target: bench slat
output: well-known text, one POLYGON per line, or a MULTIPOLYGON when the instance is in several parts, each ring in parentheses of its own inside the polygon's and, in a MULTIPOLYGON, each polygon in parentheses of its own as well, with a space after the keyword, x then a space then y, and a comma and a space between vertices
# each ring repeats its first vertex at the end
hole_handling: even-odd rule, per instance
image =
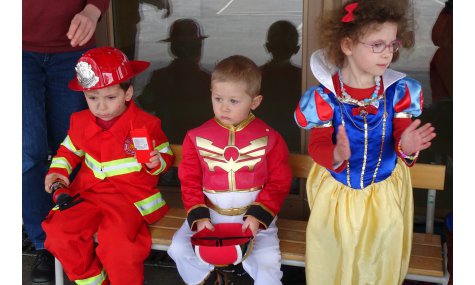
POLYGON ((179 218, 177 218, 166 216, 164 217, 155 223, 148 226, 151 227, 158 228, 175 229, 175 230, 179 229, 182 225, 185 219, 179 218))
POLYGON ((434 165, 428 164, 416 163, 414 166, 410 167, 412 186, 415 188, 431 189, 440 190, 444 190, 445 182, 445 169, 446 169, 445 165, 434 165))
POLYGON ((307 178, 310 170, 313 165, 313 159, 308 155, 306 155, 291 153, 289 157, 289 164, 291 168, 293 173, 293 177, 300 178, 307 178))
POLYGON ((408 273, 410 274, 423 275, 442 277, 444 276, 443 263, 441 259, 430 258, 415 256, 411 256, 408 273))
POLYGON ((298 232, 294 231, 282 230, 279 228, 278 233, 278 237, 280 241, 285 241, 298 243, 303 244, 305 245, 305 241, 306 237, 305 232, 298 232))
POLYGON ((440 247, 441 245, 441 237, 438 235, 422 233, 413 233, 413 244, 418 244, 425 245, 436 246, 440 247))
POLYGON ((151 235, 153 244, 164 245, 168 246, 172 243, 171 242, 173 236, 176 231, 175 229, 153 228, 150 228, 151 235))
POLYGON ((423 245, 417 244, 413 244, 412 247, 411 253, 411 257, 415 257, 416 256, 421 257, 425 257, 443 260, 442 254, 442 250, 441 247, 423 245))
MULTIPOLYGON (((431 234, 418 233, 414 233, 409 273, 414 274, 420 274, 432 276, 443 276, 443 272, 441 250, 441 241, 440 236, 431 234)), ((286 260, 304 261, 305 257, 305 229, 308 222, 284 219, 278 219, 280 245, 283 259, 286 260)), ((161 220, 149 226, 151 233, 153 243, 164 246, 169 246, 174 233, 183 224, 186 214, 184 209, 180 209, 172 208, 161 220)))
POLYGON ((182 208, 170 208, 166 215, 167 217, 180 218, 185 219, 186 217, 186 211, 182 208))
POLYGON ((292 220, 284 219, 280 219, 280 217, 277 221, 277 226, 279 230, 279 231, 284 230, 296 231, 301 232, 306 232, 307 222, 307 221, 292 220))
POLYGON ((305 244, 286 241, 281 240, 280 243, 280 247, 282 258, 283 259, 300 261, 304 261, 305 259, 305 244))

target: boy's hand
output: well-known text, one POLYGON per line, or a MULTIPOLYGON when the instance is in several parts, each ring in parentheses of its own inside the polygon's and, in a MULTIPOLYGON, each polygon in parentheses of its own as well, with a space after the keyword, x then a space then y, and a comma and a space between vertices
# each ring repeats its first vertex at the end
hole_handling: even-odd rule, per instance
POLYGON ((54 173, 50 173, 52 174, 48 174, 45 178, 45 190, 47 193, 51 193, 52 192, 50 188, 51 184, 58 179, 61 179, 68 188, 70 183, 68 177, 64 176, 60 174, 54 173))
POLYGON ((101 14, 101 11, 95 5, 91 4, 87 4, 83 10, 79 13, 74 16, 71 22, 69 29, 67 33, 67 37, 71 40, 70 43, 72 47, 81 46, 87 43, 91 38, 93 36, 96 29, 97 22, 101 14))
POLYGON ((435 129, 429 122, 420 127, 421 121, 417 119, 411 123, 402 134, 401 139, 401 147, 404 154, 410 155, 422 150, 427 149, 431 144, 431 140, 436 136, 435 129))
POLYGON ((209 220, 206 220, 202 221, 198 221, 197 224, 197 232, 201 231, 202 229, 207 228, 212 231, 216 230, 215 229, 211 222, 209 220))
POLYGON ((351 152, 348 138, 346 132, 345 127, 341 124, 338 128, 338 133, 336 138, 337 142, 334 149, 333 156, 334 164, 337 164, 344 161, 349 159, 351 154, 351 152))
POLYGON ((255 237, 259 228, 259 222, 256 218, 252 216, 247 216, 242 226, 242 230, 243 232, 248 228, 250 228, 254 237, 255 237))
POLYGON ((153 150, 150 154, 151 158, 150 157, 150 162, 144 164, 150 169, 152 169, 156 167, 160 164, 160 159, 159 152, 157 150, 153 150))

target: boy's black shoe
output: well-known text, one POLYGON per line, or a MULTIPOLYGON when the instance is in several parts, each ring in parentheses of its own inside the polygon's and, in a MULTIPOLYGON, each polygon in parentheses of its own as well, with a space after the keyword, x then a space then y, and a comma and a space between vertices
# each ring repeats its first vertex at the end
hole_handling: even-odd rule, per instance
POLYGON ((54 262, 54 256, 45 249, 41 249, 36 251, 36 257, 32 267, 31 278, 32 283, 38 283, 53 282, 55 273, 54 262))

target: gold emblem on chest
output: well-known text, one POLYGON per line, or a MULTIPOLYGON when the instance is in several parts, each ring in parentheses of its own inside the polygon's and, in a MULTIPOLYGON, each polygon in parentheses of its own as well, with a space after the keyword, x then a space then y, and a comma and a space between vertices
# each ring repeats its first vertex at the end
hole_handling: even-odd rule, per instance
POLYGON ((230 191, 234 191, 236 189, 235 184, 235 172, 245 167, 252 171, 256 164, 260 162, 265 154, 265 148, 268 142, 268 137, 266 136, 250 141, 249 145, 241 148, 231 144, 229 144, 223 148, 215 146, 212 141, 201 137, 196 137, 196 143, 199 151, 199 155, 201 156, 208 167, 209 171, 214 172, 217 167, 228 173, 228 176, 230 191))
POLYGON ((248 167, 251 171, 257 163, 261 161, 262 157, 265 153, 265 146, 267 146, 268 136, 252 140, 249 145, 240 149, 233 145, 228 145, 222 148, 214 146, 212 141, 199 137, 196 138, 197 145, 199 149, 199 153, 207 164, 210 171, 215 171, 215 167, 219 167, 227 172, 231 171, 235 172, 244 167, 248 167))

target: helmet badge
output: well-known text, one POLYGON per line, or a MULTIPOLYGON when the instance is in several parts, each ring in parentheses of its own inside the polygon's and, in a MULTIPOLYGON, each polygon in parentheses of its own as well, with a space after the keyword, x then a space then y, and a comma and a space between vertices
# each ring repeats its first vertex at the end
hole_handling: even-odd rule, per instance
POLYGON ((77 77, 79 84, 85 88, 90 88, 94 86, 99 80, 99 79, 95 74, 90 64, 86 62, 82 61, 76 65, 75 69, 77 73, 77 77))

